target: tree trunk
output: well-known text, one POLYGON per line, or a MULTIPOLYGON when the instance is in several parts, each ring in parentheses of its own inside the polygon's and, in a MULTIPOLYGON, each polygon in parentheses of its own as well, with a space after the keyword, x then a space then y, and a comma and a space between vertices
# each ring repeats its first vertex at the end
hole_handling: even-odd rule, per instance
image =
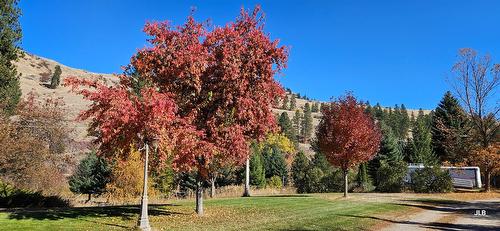
POLYGON ((348 170, 344 170, 343 172, 344 178, 344 197, 347 197, 348 191, 348 170))
POLYGON ((213 198, 215 194, 215 189, 216 191, 215 184, 216 178, 214 177, 210 180, 211 182, 211 187, 210 194, 210 198, 213 198))
POLYGON ((491 171, 487 170, 485 173, 485 188, 486 192, 490 192, 490 188, 492 187, 490 187, 491 177, 491 171))
POLYGON ((249 156, 246 160, 245 177, 245 183, 243 197, 250 197, 250 169, 249 156))
POLYGON ((203 187, 202 182, 198 179, 196 190, 196 211, 199 216, 203 216, 204 215, 203 206, 203 187))
POLYGON ((91 193, 88 193, 88 198, 86 202, 84 203, 87 203, 91 201, 91 193))

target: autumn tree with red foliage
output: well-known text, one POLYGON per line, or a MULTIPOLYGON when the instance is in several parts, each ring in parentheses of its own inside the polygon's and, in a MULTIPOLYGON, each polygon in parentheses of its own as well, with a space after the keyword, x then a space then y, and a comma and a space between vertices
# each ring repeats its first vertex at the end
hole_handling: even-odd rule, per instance
POLYGON ((320 152, 325 155, 328 161, 333 165, 342 169, 344 176, 344 197, 347 197, 348 185, 347 175, 350 168, 367 161, 373 158, 378 151, 381 137, 381 133, 371 117, 365 113, 362 103, 357 101, 355 97, 350 93, 328 104, 325 104, 321 111, 322 117, 317 129, 316 135, 317 139, 317 146, 320 152))
POLYGON ((258 6, 252 13, 242 10, 236 21, 209 31, 205 24, 196 22, 191 16, 184 25, 172 28, 168 22, 147 23, 144 29, 152 46, 140 50, 131 58, 131 63, 120 77, 120 84, 109 87, 94 81, 71 79, 66 83, 75 87, 87 86, 93 87, 95 91, 84 89, 77 90, 86 98, 93 102, 90 109, 81 114, 82 119, 92 118, 92 127, 98 136, 97 142, 101 144, 100 152, 105 154, 117 148, 128 149, 130 143, 137 143, 139 139, 136 134, 140 133, 147 137, 160 137, 162 145, 156 159, 157 166, 161 166, 169 152, 173 153, 173 168, 178 171, 194 171, 198 173, 197 202, 197 213, 203 215, 202 198, 202 182, 208 179, 210 166, 214 166, 213 161, 219 161, 223 164, 243 164, 249 157, 249 141, 263 139, 267 133, 276 130, 275 119, 270 107, 284 94, 284 90, 274 78, 286 65, 288 53, 286 48, 278 45, 279 41, 270 39, 269 35, 263 32, 263 17, 258 6))

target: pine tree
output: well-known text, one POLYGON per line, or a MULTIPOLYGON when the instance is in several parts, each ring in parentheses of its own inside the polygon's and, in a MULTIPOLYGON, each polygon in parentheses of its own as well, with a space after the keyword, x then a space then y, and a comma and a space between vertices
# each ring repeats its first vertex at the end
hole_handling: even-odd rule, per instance
POLYGON ((281 109, 286 110, 290 109, 289 108, 288 104, 289 104, 288 100, 288 96, 285 96, 283 100, 283 103, 281 109))
POLYGON ((284 112, 282 112, 278 120, 278 123, 281 129, 281 132, 290 140, 294 143, 296 143, 298 142, 297 137, 297 135, 293 126, 292 122, 288 116, 288 113, 284 112))
POLYGON ((309 160, 301 150, 296 156, 292 164, 291 171, 291 176, 293 180, 293 183, 296 189, 297 189, 297 193, 305 193, 308 191, 307 188, 307 173, 309 169, 310 162, 309 160))
POLYGON ((364 191, 369 190, 370 186, 370 180, 368 176, 367 165, 367 163, 361 163, 358 168, 358 173, 356 179, 356 183, 357 183, 359 187, 361 187, 364 191))
POLYGON ((375 185, 378 185, 377 176, 377 172, 381 165, 381 162, 385 161, 389 163, 403 160, 403 156, 402 151, 398 144, 398 140, 393 133, 391 127, 385 124, 385 122, 380 122, 380 126, 382 134, 383 135, 381 140, 380 149, 375 158, 369 161, 367 166, 370 177, 373 179, 375 185))
POLYGON ((279 147, 272 145, 274 146, 266 146, 262 151, 263 163, 265 171, 265 174, 266 178, 270 178, 274 176, 278 176, 282 179, 285 184, 288 173, 286 162, 284 158, 284 156, 279 147))
POLYGON ((294 115, 292 119, 293 124, 295 132, 298 135, 296 136, 301 136, 301 123, 303 115, 302 114, 300 110, 296 110, 294 115))
POLYGON ((404 140, 406 140, 408 136, 408 134, 410 127, 410 120, 407 109, 406 108, 404 104, 401 104, 400 115, 401 113, 400 126, 400 130, 401 138, 404 140))
POLYGON ((309 103, 306 103, 304 107, 304 114, 301 126, 303 128, 302 129, 301 133, 305 143, 306 142, 307 143, 309 139, 310 139, 312 134, 313 128, 312 119, 313 121, 312 114, 309 103))
POLYGON ((57 88, 59 86, 60 82, 60 77, 62 73, 61 68, 58 64, 55 68, 54 74, 53 75, 51 79, 50 88, 53 89, 57 88))
POLYGON ((104 158, 98 157, 95 152, 90 152, 88 156, 81 161, 73 175, 69 178, 69 182, 70 190, 74 193, 88 194, 88 200, 87 202, 91 200, 91 195, 96 194, 98 195, 104 192, 107 184, 110 182, 111 173, 111 169, 104 158))
POLYGON ((466 114, 456 98, 452 96, 451 92, 447 91, 443 97, 438 106, 434 111, 432 118, 432 145, 434 151, 441 161, 448 161, 452 163, 462 162, 471 149, 470 141, 467 138, 470 131, 470 125, 466 114))
POLYGON ((18 19, 21 14, 21 11, 18 6, 18 0, 5 0, 0 5, 0 114, 4 114, 11 115, 14 111, 21 97, 21 92, 19 82, 19 77, 15 65, 12 63, 17 60, 19 55, 19 49, 18 45, 22 36, 21 26, 18 19))
POLYGON ((423 111, 419 111, 419 115, 416 120, 412 129, 412 139, 411 139, 413 155, 411 157, 412 162, 417 163, 422 163, 429 166, 437 164, 437 158, 434 153, 432 149, 432 137, 430 125, 428 121, 429 121, 428 115, 424 115, 423 111))
POLYGON ((374 108, 374 114, 375 118, 379 121, 383 121, 384 119, 384 111, 379 103, 378 103, 374 106, 373 110, 374 108))
POLYGON ((380 150, 379 152, 379 156, 381 160, 385 160, 391 162, 404 160, 403 159, 402 151, 399 146, 397 137, 393 134, 392 128, 382 123, 381 125, 381 129, 383 136, 381 142, 380 150))
POLYGON ((291 93, 290 104, 289 110, 295 110, 296 108, 296 97, 293 93, 292 95, 291 93))
POLYGON ((254 152, 251 157, 250 162, 250 184, 258 187, 261 188, 265 187, 266 182, 265 175, 265 168, 264 168, 261 154, 258 152, 254 152))

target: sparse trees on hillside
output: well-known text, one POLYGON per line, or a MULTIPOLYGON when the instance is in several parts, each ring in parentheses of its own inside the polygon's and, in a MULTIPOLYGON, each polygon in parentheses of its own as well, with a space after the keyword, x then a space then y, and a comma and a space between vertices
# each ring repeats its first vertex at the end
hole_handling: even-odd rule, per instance
POLYGON ((21 26, 19 22, 19 16, 21 15, 21 11, 18 5, 18 0, 5 0, 0 5, 0 82, 0 114, 12 115, 14 112, 21 96, 21 91, 19 83, 19 77, 13 62, 17 60, 19 55, 19 45, 22 35, 21 26))
POLYGON ((325 155, 328 160, 332 165, 337 166, 342 169, 344 177, 344 196, 347 196, 348 183, 347 176, 349 169, 359 164, 371 160, 379 148, 381 136, 380 132, 369 114, 365 114, 364 110, 354 96, 348 94, 340 98, 336 101, 332 102, 322 110, 322 117, 317 129, 316 138, 317 136, 317 146, 320 152, 325 155))

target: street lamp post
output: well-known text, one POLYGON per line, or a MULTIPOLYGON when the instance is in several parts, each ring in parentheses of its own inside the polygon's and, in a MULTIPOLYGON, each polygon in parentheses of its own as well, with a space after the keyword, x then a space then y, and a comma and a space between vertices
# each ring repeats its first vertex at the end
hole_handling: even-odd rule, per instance
MULTIPOLYGON (((145 140, 145 148, 144 169, 143 186, 143 190, 141 202, 141 214, 138 223, 139 228, 144 231, 150 231, 151 227, 149 223, 148 212, 148 194, 147 190, 148 188, 147 184, 148 180, 148 169, 149 147, 149 141, 145 140)), ((153 139, 152 142, 153 148, 156 149, 157 147, 157 139, 153 139)))

